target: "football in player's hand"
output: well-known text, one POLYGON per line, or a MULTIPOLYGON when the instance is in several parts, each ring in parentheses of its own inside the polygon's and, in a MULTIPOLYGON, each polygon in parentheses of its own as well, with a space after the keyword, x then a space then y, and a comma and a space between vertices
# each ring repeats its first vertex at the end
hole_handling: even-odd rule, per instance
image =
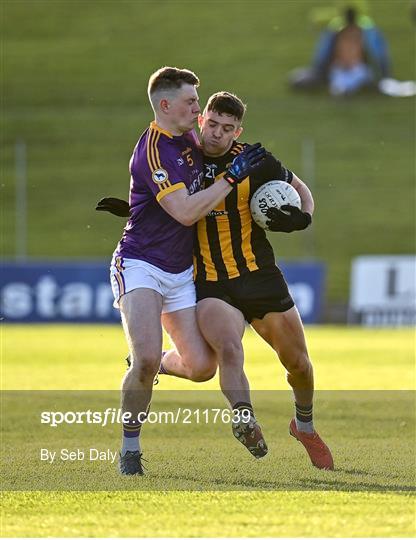
POLYGON ((271 208, 279 209, 283 206, 287 205, 294 206, 300 209, 301 207, 301 200, 297 191, 287 182, 278 180, 273 180, 264 184, 257 189, 252 198, 250 204, 250 208, 253 219, 260 227, 266 230, 270 230, 267 222, 269 222, 271 218, 267 215, 267 211, 271 208))

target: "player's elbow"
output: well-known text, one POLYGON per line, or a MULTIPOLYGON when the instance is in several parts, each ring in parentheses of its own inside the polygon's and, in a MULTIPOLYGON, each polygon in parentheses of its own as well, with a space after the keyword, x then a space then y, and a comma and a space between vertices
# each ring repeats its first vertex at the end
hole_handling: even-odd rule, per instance
POLYGON ((184 208, 181 212, 177 212, 177 215, 174 217, 183 225, 189 227, 193 226, 200 218, 200 215, 197 213, 195 208, 184 208))
POLYGON ((167 213, 175 220, 181 224, 185 226, 192 226, 194 222, 192 215, 184 209, 180 207, 169 207, 165 206, 164 208, 167 213))
POLYGON ((186 226, 192 226, 200 219, 199 216, 188 216, 183 220, 186 222, 182 223, 186 226))
POLYGON ((166 201, 164 198, 161 204, 164 210, 174 219, 181 224, 188 227, 192 226, 198 219, 198 216, 196 216, 196 209, 190 205, 188 201, 181 201, 173 198, 174 194, 166 196, 166 201))
POLYGON ((174 218, 183 225, 187 227, 190 227, 195 224, 197 220, 192 217, 194 216, 184 215, 180 215, 174 218))
POLYGON ((201 210, 195 200, 194 203, 192 196, 188 195, 178 214, 178 221, 184 225, 190 227, 194 225, 201 217, 201 210))

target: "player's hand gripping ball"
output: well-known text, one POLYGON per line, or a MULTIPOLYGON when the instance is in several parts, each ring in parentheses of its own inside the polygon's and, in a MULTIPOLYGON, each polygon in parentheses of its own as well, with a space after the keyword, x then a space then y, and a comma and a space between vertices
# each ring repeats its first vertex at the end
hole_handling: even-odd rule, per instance
POLYGON ((301 200, 299 194, 289 183, 278 180, 273 180, 262 185, 254 194, 251 200, 250 207, 251 213, 254 220, 261 228, 275 232, 290 232, 305 229, 312 221, 310 214, 301 211, 301 200))

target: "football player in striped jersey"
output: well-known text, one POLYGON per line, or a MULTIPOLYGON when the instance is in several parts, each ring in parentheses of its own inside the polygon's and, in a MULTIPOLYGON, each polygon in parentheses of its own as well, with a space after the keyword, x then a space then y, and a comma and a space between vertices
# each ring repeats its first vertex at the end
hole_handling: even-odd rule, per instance
MULTIPOLYGON (((290 421, 289 432, 304 445, 313 464, 318 468, 333 469, 333 460, 329 449, 316 432, 313 422, 313 369, 308 353, 301 319, 281 272, 276 265, 273 251, 264 231, 252 219, 249 206, 252 195, 262 183, 274 179, 289 182, 299 192, 303 208, 286 207, 287 214, 279 210, 269 211, 269 228, 274 231, 290 232, 304 229, 311 224, 314 207, 313 197, 306 184, 280 162, 268 155, 259 167, 255 170, 209 213, 197 223, 197 239, 194 246, 194 276, 197 294, 197 318, 202 334, 217 354, 221 388, 233 408, 250 410, 254 421, 249 424, 240 423, 233 426, 234 435, 246 445, 255 436, 259 449, 256 456, 261 455, 265 444, 256 423, 250 396, 249 384, 243 368, 244 356, 242 341, 246 320, 274 350, 287 372, 287 379, 294 392, 294 418, 290 421)), ((241 133, 245 106, 238 97, 226 92, 220 92, 210 97, 199 121, 204 158, 204 188, 208 189, 226 175, 227 165, 247 146, 237 141, 241 133)))
POLYGON ((210 188, 202 191, 203 173, 202 154, 191 132, 200 112, 197 89, 199 81, 196 75, 188 70, 166 67, 154 73, 149 79, 148 93, 155 117, 138 141, 130 161, 130 217, 114 253, 111 265, 111 282, 116 305, 120 310, 124 329, 130 351, 131 365, 122 382, 122 407, 126 420, 123 424, 123 440, 119 464, 122 475, 143 474, 139 439, 141 427, 151 400, 153 381, 159 369, 162 353, 162 324, 171 336, 177 349, 176 358, 188 378, 201 381, 212 377, 216 370, 214 354, 202 337, 196 322, 196 303, 192 261, 193 239, 193 224, 212 210, 264 158, 265 151, 257 144, 235 158, 222 179, 210 188))

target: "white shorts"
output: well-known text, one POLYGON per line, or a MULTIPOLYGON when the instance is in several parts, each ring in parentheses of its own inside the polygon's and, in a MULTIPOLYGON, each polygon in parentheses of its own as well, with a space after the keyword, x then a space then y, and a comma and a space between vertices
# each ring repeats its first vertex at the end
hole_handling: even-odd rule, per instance
POLYGON ((193 279, 193 268, 192 266, 183 272, 176 274, 166 272, 151 264, 141 260, 118 257, 113 259, 110 268, 110 277, 112 289, 115 300, 113 304, 115 308, 119 308, 119 300, 121 296, 137 288, 146 288, 154 290, 161 294, 163 301, 162 313, 168 313, 191 307, 196 306, 196 294, 193 279))

